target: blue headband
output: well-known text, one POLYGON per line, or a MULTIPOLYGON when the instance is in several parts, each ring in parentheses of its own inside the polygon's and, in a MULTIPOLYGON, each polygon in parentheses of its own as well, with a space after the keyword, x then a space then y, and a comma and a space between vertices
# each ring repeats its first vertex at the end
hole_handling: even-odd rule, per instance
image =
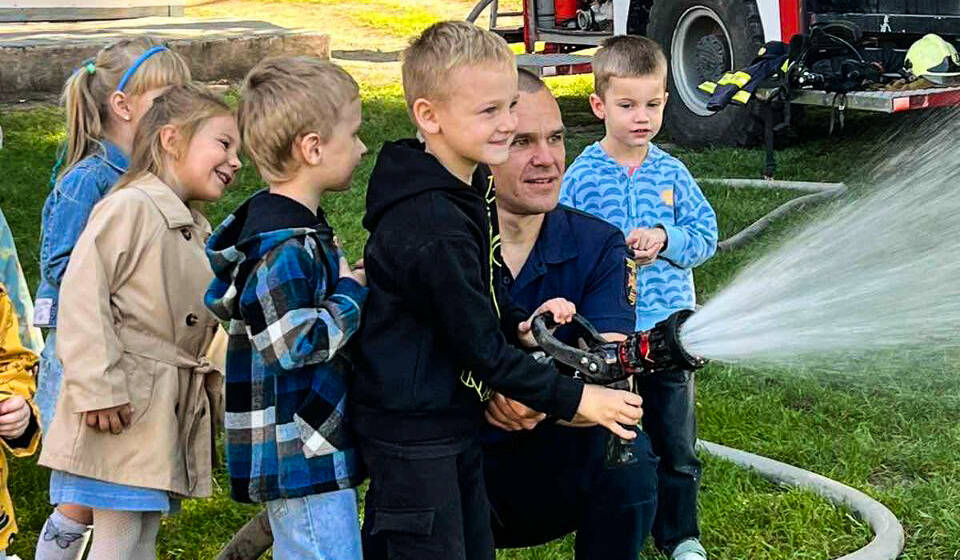
POLYGON ((155 46, 146 51, 138 57, 122 77, 117 87, 116 91, 120 91, 122 92, 130 79, 140 66, 150 57, 157 53, 169 50, 166 46, 155 46))

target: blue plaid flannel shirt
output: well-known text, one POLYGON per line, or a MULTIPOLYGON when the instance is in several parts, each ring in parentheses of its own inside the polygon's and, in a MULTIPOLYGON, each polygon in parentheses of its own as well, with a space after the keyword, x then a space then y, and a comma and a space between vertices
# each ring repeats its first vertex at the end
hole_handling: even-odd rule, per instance
POLYGON ((314 228, 291 228, 263 233, 234 244, 229 238, 240 226, 235 213, 222 224, 208 242, 207 253, 216 276, 206 295, 205 304, 228 325, 229 338, 226 371, 226 448, 233 499, 245 502, 260 502, 310 495, 354 486, 361 481, 357 456, 345 420, 349 363, 340 351, 359 327, 360 311, 368 290, 350 278, 338 278, 340 251, 314 228))

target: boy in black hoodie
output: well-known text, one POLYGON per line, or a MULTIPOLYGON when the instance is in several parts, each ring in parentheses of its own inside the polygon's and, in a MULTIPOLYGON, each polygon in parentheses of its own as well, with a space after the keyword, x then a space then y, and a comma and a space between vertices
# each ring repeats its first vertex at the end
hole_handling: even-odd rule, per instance
MULTIPOLYGON (((494 195, 487 165, 505 162, 516 124, 517 76, 513 54, 502 38, 465 22, 442 22, 429 27, 404 53, 403 80, 407 106, 424 142, 405 140, 384 144, 369 183, 364 227, 371 232, 364 254, 369 292, 357 344, 356 374, 351 394, 354 427, 372 480, 366 498, 363 540, 365 559, 407 558, 421 560, 494 559, 494 549, 477 434, 483 418, 484 402, 494 390, 557 418, 570 420, 575 416, 604 425, 623 438, 636 437, 617 423, 633 425, 641 418, 640 399, 632 393, 585 385, 533 359, 510 343, 534 346, 527 315, 509 303, 497 289, 492 263, 499 258, 494 195)), ((550 300, 533 314, 551 310, 558 322, 567 322, 575 309, 566 300, 550 300)))

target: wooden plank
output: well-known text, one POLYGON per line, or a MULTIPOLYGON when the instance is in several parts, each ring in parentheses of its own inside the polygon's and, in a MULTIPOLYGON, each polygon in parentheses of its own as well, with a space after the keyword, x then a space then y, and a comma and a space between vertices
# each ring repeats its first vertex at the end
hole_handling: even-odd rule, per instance
POLYGON ((329 36, 317 31, 285 29, 268 23, 237 19, 213 20, 194 20, 187 18, 148 18, 135 20, 65 23, 23 23, 0 25, 0 93, 36 92, 58 92, 63 86, 64 80, 75 70, 82 60, 93 55, 106 44, 124 37, 148 34, 166 43, 188 61, 194 78, 203 81, 242 78, 254 64, 266 57, 281 55, 329 58, 329 36))

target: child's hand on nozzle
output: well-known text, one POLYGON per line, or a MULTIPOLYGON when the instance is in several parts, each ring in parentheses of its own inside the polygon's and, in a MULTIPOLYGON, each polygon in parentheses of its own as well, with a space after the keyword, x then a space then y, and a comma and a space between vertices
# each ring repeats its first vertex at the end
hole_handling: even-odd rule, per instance
POLYGON ((353 268, 353 273, 355 278, 360 285, 366 286, 367 282, 365 270, 364 265, 364 260, 361 258, 354 263, 353 268))
POLYGON ((350 266, 345 256, 341 253, 339 261, 339 274, 341 278, 347 277, 351 278, 363 286, 366 286, 366 276, 364 267, 362 258, 355 263, 355 269, 350 266))
POLYGON ((124 429, 130 425, 134 410, 131 404, 124 404, 118 406, 86 412, 86 424, 90 427, 102 432, 110 432, 113 434, 120 434, 124 429))
POLYGON ((22 396, 15 395, 7 398, 0 403, 0 437, 11 439, 16 439, 23 435, 29 425, 31 414, 31 409, 27 402, 22 396))
POLYGON ((638 266, 645 266, 653 263, 665 246, 667 239, 666 233, 662 228, 656 227, 654 228, 636 228, 631 231, 626 239, 626 243, 629 249, 632 250, 634 259, 638 266))
POLYGON ((623 426, 636 426, 642 417, 642 398, 634 393, 627 391, 611 389, 598 385, 586 384, 584 388, 575 421, 585 420, 602 425, 616 435, 624 439, 633 439, 637 436, 634 430, 628 430, 623 426))
POLYGON ((557 326, 570 322, 576 312, 576 306, 571 302, 563 298, 555 298, 545 302, 525 321, 521 322, 518 326, 518 337, 522 345, 532 348, 537 347, 538 345, 532 334, 532 322, 535 317, 545 312, 550 312, 557 326))

